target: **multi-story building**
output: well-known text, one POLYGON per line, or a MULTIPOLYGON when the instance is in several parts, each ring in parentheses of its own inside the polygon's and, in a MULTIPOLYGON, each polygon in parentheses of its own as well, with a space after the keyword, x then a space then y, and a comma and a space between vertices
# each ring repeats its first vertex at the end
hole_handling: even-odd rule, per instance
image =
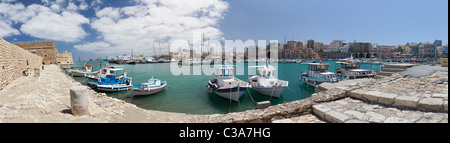
POLYGON ((330 44, 329 46, 336 46, 339 51, 345 44, 344 41, 346 40, 333 40, 330 44))
POLYGON ((395 57, 397 52, 398 52, 398 46, 392 45, 377 45, 377 47, 379 51, 380 55, 379 54, 380 58, 393 58, 395 57))
POLYGON ((314 49, 314 44, 315 44, 314 40, 310 39, 311 40, 307 40, 307 44, 306 48, 314 49))
POLYGON ((363 42, 352 42, 354 43, 349 43, 349 52, 352 53, 353 57, 356 58, 371 58, 376 53, 372 51, 372 45, 371 43, 363 42))
POLYGON ((419 45, 419 57, 422 58, 434 58, 436 54, 436 48, 434 43, 431 43, 427 42, 427 43, 419 45))

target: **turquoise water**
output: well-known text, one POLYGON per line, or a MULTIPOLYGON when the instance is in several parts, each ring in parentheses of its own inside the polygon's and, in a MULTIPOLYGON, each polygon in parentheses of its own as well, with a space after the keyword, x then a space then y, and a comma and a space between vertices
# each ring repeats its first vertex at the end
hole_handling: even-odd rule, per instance
MULTIPOLYGON (((170 70, 170 63, 160 63, 158 64, 147 64, 125 65, 119 65, 125 67, 128 77, 133 77, 133 84, 139 84, 145 82, 152 77, 167 81, 168 85, 165 90, 157 94, 143 97, 133 97, 128 91, 107 93, 108 96, 120 99, 136 105, 141 108, 154 110, 194 114, 209 114, 237 112, 254 109, 256 107, 255 102, 270 100, 272 104, 280 104, 286 101, 293 101, 308 98, 314 93, 314 88, 299 81, 301 71, 307 70, 307 64, 278 63, 278 75, 279 79, 285 80, 289 81, 289 88, 285 89, 282 96, 278 99, 272 98, 258 94, 252 90, 241 98, 239 103, 233 102, 210 93, 206 86, 211 76, 203 75, 186 75, 174 76, 170 70)), ((360 68, 367 69, 380 70, 380 65, 363 64, 360 68)), ((244 68, 245 75, 237 75, 236 77, 242 80, 246 81, 248 74, 248 69, 244 68)), ((329 71, 334 72, 336 68, 335 61, 325 61, 330 64, 329 71)), ((85 78, 81 77, 75 77, 74 79, 79 82, 85 84, 85 78)), ((81 65, 85 62, 78 62, 72 67, 81 69, 81 65)), ((237 63, 238 66, 243 64, 246 68, 248 63, 237 63)), ((100 64, 100 62, 87 62, 93 64, 100 64)), ((110 64, 111 67, 116 64, 110 64)), ((103 66, 106 62, 102 62, 103 66)), ((192 72, 192 67, 190 67, 192 72)))

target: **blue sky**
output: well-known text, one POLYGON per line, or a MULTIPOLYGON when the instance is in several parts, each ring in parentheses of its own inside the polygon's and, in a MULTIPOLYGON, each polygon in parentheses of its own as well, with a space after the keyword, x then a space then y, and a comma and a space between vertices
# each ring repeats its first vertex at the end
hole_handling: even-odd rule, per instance
POLYGON ((202 31, 208 39, 246 40, 250 39, 263 40, 278 40, 283 43, 285 37, 289 40, 304 41, 310 39, 328 44, 333 40, 360 41, 382 44, 393 45, 405 44, 409 42, 432 42, 437 39, 443 40, 444 44, 448 43, 448 0, 442 0, 192 0, 188 1, 156 0, 49 0, 22 1, 18 0, 1 0, 0 7, 0 37, 10 42, 42 40, 54 40, 59 51, 71 51, 76 61, 80 55, 83 59, 109 55, 130 54, 132 49, 138 54, 153 55, 151 54, 167 53, 168 40, 181 39, 192 39, 192 31, 202 31), (161 44, 161 51, 152 49, 154 42, 157 50, 161 44))

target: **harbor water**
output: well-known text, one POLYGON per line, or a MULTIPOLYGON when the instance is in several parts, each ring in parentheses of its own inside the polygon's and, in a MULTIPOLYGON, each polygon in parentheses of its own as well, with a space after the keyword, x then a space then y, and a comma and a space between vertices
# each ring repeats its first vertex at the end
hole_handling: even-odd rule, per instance
MULTIPOLYGON (((314 92, 314 87, 309 86, 299 81, 300 73, 308 69, 308 64, 290 63, 278 63, 278 79, 289 81, 289 87, 285 89, 279 99, 271 98, 267 96, 261 95, 251 90, 245 94, 240 98, 240 102, 233 102, 213 94, 207 89, 206 85, 211 76, 202 74, 203 75, 181 75, 177 76, 173 75, 170 69, 170 63, 158 63, 156 64, 146 64, 124 65, 109 64, 109 66, 124 66, 128 77, 132 77, 134 85, 146 82, 153 77, 163 81, 167 81, 168 85, 165 90, 159 93, 152 95, 140 97, 133 97, 129 91, 115 92, 106 92, 108 96, 120 99, 145 109, 192 114, 220 114, 232 112, 238 112, 255 109, 257 102, 270 100, 273 105, 280 104, 286 102, 304 99, 310 97, 314 92)), ((242 65, 245 67, 244 71, 245 75, 236 75, 236 77, 247 82, 248 74, 248 63, 235 63, 238 67, 242 65)), ((93 61, 95 62, 75 62, 74 69, 82 69, 82 64, 99 64, 104 65, 108 62, 93 61)), ((380 65, 362 64, 361 69, 371 69, 376 71, 380 71, 380 65)), ((330 64, 329 71, 334 72, 336 69, 335 61, 323 61, 330 64)), ((75 80, 85 85, 87 80, 83 77, 74 77, 75 80)), ((101 67, 94 67, 93 70, 96 70, 101 67)), ((192 67, 190 67, 192 74, 192 67)), ((213 72, 216 70, 212 68, 213 72)), ((197 66, 203 66, 201 65, 194 65, 197 66)), ((205 66, 211 66, 209 65, 202 65, 205 66)))

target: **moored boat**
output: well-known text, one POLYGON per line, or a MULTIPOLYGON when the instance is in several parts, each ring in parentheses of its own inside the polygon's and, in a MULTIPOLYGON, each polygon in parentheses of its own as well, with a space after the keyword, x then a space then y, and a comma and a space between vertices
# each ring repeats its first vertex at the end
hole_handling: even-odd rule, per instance
POLYGON ((372 78, 376 75, 374 71, 373 70, 361 69, 360 68, 361 63, 353 63, 352 61, 349 61, 345 62, 336 62, 336 67, 340 67, 338 65, 341 67, 336 69, 336 73, 338 77, 350 79, 351 78, 357 79, 355 78, 372 78))
POLYGON ((308 65, 308 69, 307 73, 305 70, 301 75, 301 76, 299 80, 302 81, 307 84, 315 87, 316 86, 322 83, 328 83, 333 82, 331 83, 338 82, 338 80, 336 74, 328 71, 329 64, 315 63, 309 63, 308 65))
POLYGON ((238 79, 234 77, 234 67, 232 66, 218 66, 216 76, 210 79, 207 85, 208 88, 211 92, 216 94, 221 97, 237 102, 239 102, 240 97, 249 89, 252 87, 248 83, 238 79))
POLYGON ((121 78, 116 78, 116 76, 114 75, 108 75, 105 77, 98 78, 100 79, 96 81, 87 81, 88 86, 94 89, 96 89, 100 91, 105 91, 114 92, 128 90, 132 88, 132 78, 127 77, 121 78))
POLYGON ((135 96, 142 96, 155 94, 160 92, 164 90, 167 85, 167 82, 165 81, 163 82, 159 79, 155 79, 151 78, 153 79, 149 79, 147 83, 142 83, 139 85, 134 85, 132 89, 132 95, 135 96))
POLYGON ((100 72, 98 71, 92 71, 92 68, 95 66, 99 66, 97 65, 92 65, 88 64, 88 65, 85 64, 81 67, 84 67, 84 70, 75 69, 77 70, 72 69, 70 71, 70 69, 68 70, 71 75, 73 76, 71 77, 83 77, 87 75, 97 74, 100 72))
POLYGON ((280 80, 275 77, 276 68, 267 64, 264 66, 260 66, 258 67, 256 75, 248 78, 248 82, 249 82, 253 90, 260 94, 272 97, 279 98, 283 90, 287 87, 288 87, 288 81, 280 80))

